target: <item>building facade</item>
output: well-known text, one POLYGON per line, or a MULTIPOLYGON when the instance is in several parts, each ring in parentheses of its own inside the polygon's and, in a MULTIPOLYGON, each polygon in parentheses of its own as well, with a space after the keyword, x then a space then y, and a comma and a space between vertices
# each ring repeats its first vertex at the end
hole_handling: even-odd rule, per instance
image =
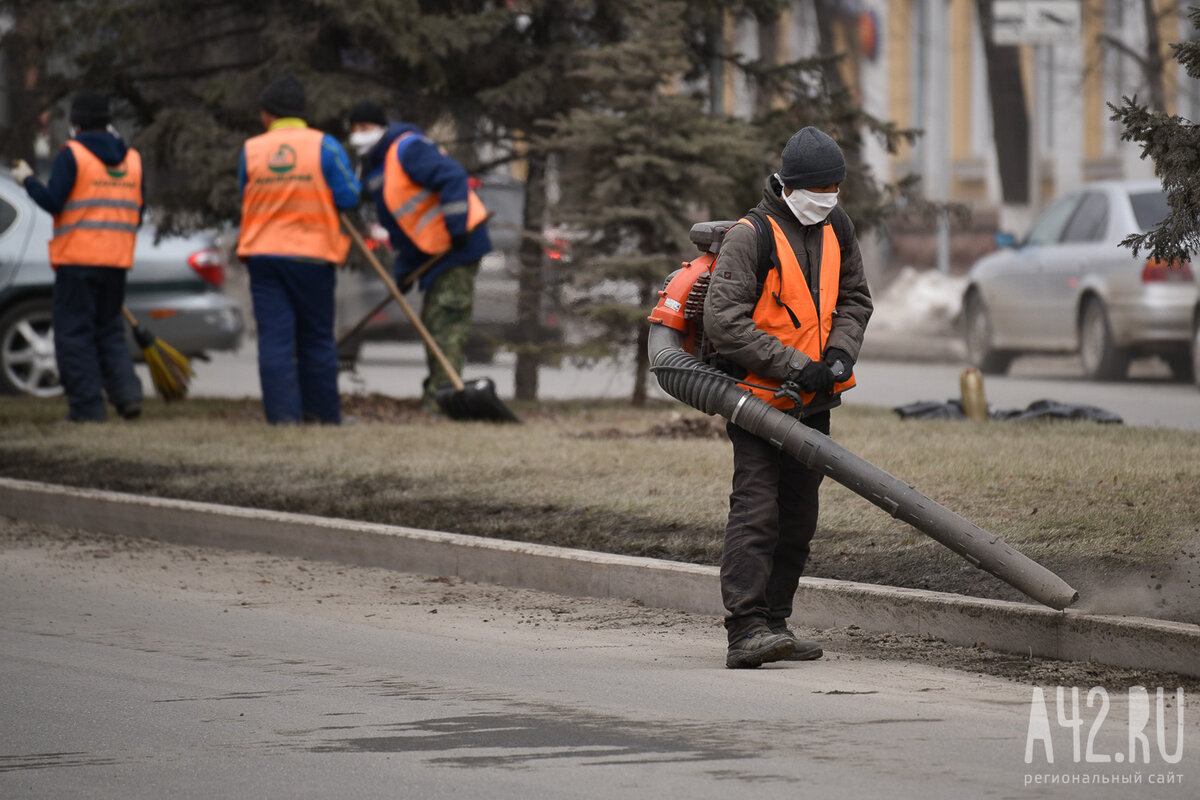
MULTIPOLYGON (((834 51, 848 53, 844 73, 865 109, 874 116, 923 131, 916 144, 891 154, 873 142, 865 156, 878 177, 891 181, 915 172, 929 198, 966 203, 985 224, 1021 233, 1038 210, 1057 195, 1092 180, 1153 177, 1153 164, 1141 158, 1138 146, 1122 141, 1108 105, 1129 96, 1193 120, 1200 116, 1200 82, 1188 78, 1171 55, 1169 44, 1198 37, 1186 14, 1187 0, 1074 0, 1070 22, 1054 32, 1032 31, 1043 43, 1014 45, 998 59, 984 35, 998 8, 991 0, 796 0, 766 29, 750 17, 726 20, 727 46, 750 59, 764 57, 780 63, 819 53, 819 30, 832 31, 834 51), (992 88, 999 85, 1016 92, 1019 114, 1004 113, 998 126, 992 88), (1018 198, 1005 191, 1001 170, 1025 170, 1018 198), (997 140, 1008 146, 1014 136, 1023 137, 1022 159, 1003 158, 997 140)), ((749 115, 755 102, 751 88, 735 74, 725 75, 720 101, 726 111, 749 115)), ((1051 11, 1062 7, 1060 1, 1041 5, 1051 11)), ((1002 16, 1014 6, 1000 6, 1002 16)))

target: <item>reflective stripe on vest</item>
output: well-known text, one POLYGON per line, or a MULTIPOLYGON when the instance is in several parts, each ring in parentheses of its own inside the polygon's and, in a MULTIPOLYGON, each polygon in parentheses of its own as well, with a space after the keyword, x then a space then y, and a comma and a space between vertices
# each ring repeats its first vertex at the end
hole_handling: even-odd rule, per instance
POLYGON ((467 200, 440 204, 436 193, 417 184, 407 174, 400 162, 402 149, 419 137, 411 132, 402 135, 393 142, 385 157, 383 193, 384 202, 400 228, 419 250, 427 254, 440 253, 450 248, 450 239, 444 216, 467 213, 467 228, 472 229, 483 220, 487 213, 483 204, 474 191, 469 189, 467 200))
POLYGON ((308 128, 279 128, 249 139, 245 146, 246 181, 242 207, 242 221, 237 252, 239 257, 276 256, 312 259, 339 264, 345 260, 350 244, 349 238, 341 231, 339 217, 332 193, 321 170, 321 153, 324 133, 308 128))
POLYGON ((67 142, 76 162, 76 180, 60 212, 54 216, 54 235, 49 244, 50 261, 54 266, 68 265, 106 266, 126 269, 132 267, 142 199, 142 165, 140 154, 132 148, 128 149, 125 158, 119 165, 109 166, 75 139, 67 142))
MULTIPOLYGON (((796 348, 814 360, 823 358, 839 293, 841 260, 840 245, 832 225, 828 221, 824 224, 816 301, 792 248, 777 222, 768 216, 774 239, 774 249, 779 262, 779 269, 770 269, 752 317, 757 328, 776 337, 784 344, 796 348)), ((773 397, 773 390, 752 389, 754 394, 777 408, 788 409, 795 405, 790 399, 773 397)), ((746 378, 747 382, 779 388, 781 382, 751 373, 746 378)), ((852 374, 847 381, 835 384, 834 394, 856 385, 852 374)), ((811 403, 815 397, 814 393, 801 392, 804 405, 811 403)), ((748 218, 739 221, 753 225, 748 218)))

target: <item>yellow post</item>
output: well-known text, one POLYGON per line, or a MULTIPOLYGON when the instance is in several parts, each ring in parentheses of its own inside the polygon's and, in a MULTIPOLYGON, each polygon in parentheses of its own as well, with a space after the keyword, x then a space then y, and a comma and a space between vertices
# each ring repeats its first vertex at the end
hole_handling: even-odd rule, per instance
POLYGON ((987 421, 989 416, 982 375, 979 370, 973 367, 968 367, 961 372, 960 380, 961 402, 964 414, 970 419, 977 421, 987 421))

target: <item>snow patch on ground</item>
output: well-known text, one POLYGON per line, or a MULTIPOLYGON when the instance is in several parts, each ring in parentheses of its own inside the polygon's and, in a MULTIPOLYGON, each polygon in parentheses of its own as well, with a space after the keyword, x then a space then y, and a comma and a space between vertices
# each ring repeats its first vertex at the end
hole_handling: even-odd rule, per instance
POLYGON ((874 299, 875 307, 870 323, 872 331, 892 331, 933 335, 954 333, 960 314, 962 295, 966 282, 964 277, 947 275, 935 270, 918 270, 912 267, 904 267, 891 284, 874 299))

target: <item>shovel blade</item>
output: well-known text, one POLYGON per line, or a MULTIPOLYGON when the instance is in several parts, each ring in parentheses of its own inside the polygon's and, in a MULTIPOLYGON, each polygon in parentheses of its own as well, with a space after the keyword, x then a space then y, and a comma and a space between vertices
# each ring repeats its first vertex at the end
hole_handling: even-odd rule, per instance
POLYGON ((516 416, 496 395, 494 382, 488 378, 481 378, 466 383, 461 391, 455 389, 453 385, 445 384, 436 389, 435 398, 440 408, 451 418, 457 420, 475 420, 501 422, 521 422, 516 416))

